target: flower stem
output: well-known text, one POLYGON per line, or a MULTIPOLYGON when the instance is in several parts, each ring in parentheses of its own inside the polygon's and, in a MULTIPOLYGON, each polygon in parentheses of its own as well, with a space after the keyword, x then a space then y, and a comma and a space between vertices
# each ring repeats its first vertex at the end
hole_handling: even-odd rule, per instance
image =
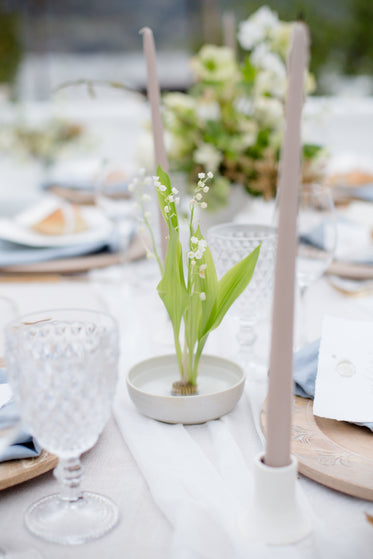
POLYGON ((155 240, 153 231, 150 223, 148 219, 145 214, 145 209, 142 201, 140 198, 140 205, 143 218, 143 220, 147 229, 151 239, 152 249, 155 257, 158 264, 161 276, 163 275, 163 265, 158 253, 155 240))
POLYGON ((179 337, 179 332, 176 332, 174 328, 174 342, 177 359, 179 369, 181 377, 184 378, 185 374, 184 372, 185 368, 184 361, 183 352, 181 348, 179 337))
POLYGON ((192 373, 191 378, 190 380, 192 384, 195 384, 197 380, 198 373, 198 369, 200 358, 202 354, 203 349, 207 340, 207 336, 204 336, 203 338, 199 340, 196 351, 194 356, 194 360, 192 373))

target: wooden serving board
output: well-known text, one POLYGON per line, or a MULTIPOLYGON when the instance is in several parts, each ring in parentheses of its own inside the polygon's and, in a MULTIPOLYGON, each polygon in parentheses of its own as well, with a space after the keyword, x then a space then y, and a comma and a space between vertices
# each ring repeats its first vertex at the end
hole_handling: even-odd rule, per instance
POLYGON ((8 461, 0 464, 0 490, 2 490, 31 479, 49 471, 57 465, 58 459, 57 457, 43 450, 39 457, 8 461))
POLYGON ((373 265, 369 264, 360 264, 338 261, 333 261, 328 268, 327 273, 351 279, 373 279, 373 265))
POLYGON ((58 259, 31 264, 13 265, 0 268, 0 274, 13 274, 17 273, 21 274, 42 273, 81 273, 86 272, 94 268, 99 268, 117 264, 121 262, 121 255, 118 253, 105 253, 101 254, 96 254, 77 257, 58 259))
MULTIPOLYGON (((313 416, 313 401, 296 396, 294 402, 292 430, 292 452, 298 460, 298 469, 300 473, 321 484, 346 494, 368 500, 373 502, 373 432, 367 428, 344 422, 313 416)), ((261 412, 261 423, 264 435, 266 431, 266 401, 261 412)))
MULTIPOLYGON (((0 490, 4 489, 23 482, 38 476, 49 471, 57 465, 58 459, 57 457, 43 450, 42 450, 39 457, 8 461, 0 463, 0 490)), ((5 360, 0 356, 0 367, 5 367, 5 360)))
MULTIPOLYGON (((123 257, 120 252, 112 253, 109 252, 105 253, 91 254, 68 258, 64 258, 36 263, 0 267, 0 277, 6 280, 7 276, 14 278, 15 275, 26 276, 30 277, 34 274, 75 274, 84 273, 94 269, 117 265, 123 262, 123 257)), ((138 260, 144 258, 146 254, 144 243, 138 235, 132 241, 125 254, 124 261, 129 262, 138 260)))

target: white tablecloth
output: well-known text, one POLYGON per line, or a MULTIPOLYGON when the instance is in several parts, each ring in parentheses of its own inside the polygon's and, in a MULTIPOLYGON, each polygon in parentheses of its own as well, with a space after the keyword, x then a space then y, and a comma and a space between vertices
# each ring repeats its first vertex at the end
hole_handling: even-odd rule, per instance
MULTIPOLYGON (((164 559, 168 557, 174 534, 172 527, 154 501, 146 482, 113 418, 105 429, 96 447, 84 456, 85 475, 83 486, 109 496, 119 505, 121 513, 120 523, 113 532, 99 540, 76 547, 65 547, 40 541, 29 533, 24 526, 22 516, 26 507, 38 498, 57 490, 57 483, 51 472, 32 480, 0 492, 0 541, 9 550, 21 550, 38 549, 46 559, 105 558, 119 559, 125 558, 164 559)), ((0 293, 14 298, 23 312, 62 305, 109 309, 120 318, 122 351, 120 380, 117 392, 124 404, 133 407, 127 396, 124 378, 129 365, 144 357, 172 351, 167 338, 167 324, 163 310, 152 289, 145 290, 144 286, 148 280, 141 267, 130 268, 124 279, 118 283, 102 282, 96 273, 94 280, 45 283, 0 283, 0 293)), ((365 520, 364 511, 369 503, 328 489, 302 476, 300 483, 324 532, 322 536, 322 556, 334 558, 355 556, 364 559, 372 558, 373 542, 373 527, 365 520)), ((307 302, 310 316, 309 335, 314 338, 319 335, 322 317, 325 312, 360 318, 373 317, 373 297, 361 299, 344 298, 332 289, 324 279, 310 289, 307 302)), ((261 388, 251 392, 249 382, 244 396, 227 420, 234 429, 235 436, 249 471, 252 458, 261 450, 261 442, 251 415, 257 418, 263 395, 261 388), (246 419, 240 424, 235 423, 237 417, 246 419), (250 411, 250 399, 253 405, 250 411)), ((235 322, 229 318, 225 326, 212 337, 207 351, 217 351, 228 357, 235 357, 237 346, 234 338, 235 322)), ((212 452, 209 424, 185 428, 207 455, 212 452)), ((260 330, 262 338, 261 350, 264 356, 268 347, 268 325, 264 321, 260 330)), ((310 557, 309 553, 305 548, 303 557, 310 557)))

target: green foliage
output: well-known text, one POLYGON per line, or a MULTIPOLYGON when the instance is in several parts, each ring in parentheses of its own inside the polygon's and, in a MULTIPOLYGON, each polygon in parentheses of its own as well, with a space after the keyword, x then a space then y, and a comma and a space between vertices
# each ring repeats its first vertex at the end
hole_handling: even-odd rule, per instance
MULTIPOLYGON (((159 166, 157 170, 158 179, 156 185, 161 212, 167 224, 169 235, 164 267, 160 266, 162 277, 157 287, 158 293, 167 311, 172 325, 176 353, 181 377, 183 381, 196 385, 199 361, 204 347, 210 333, 218 327, 232 304, 248 285, 251 280, 259 254, 260 246, 233 267, 218 281, 213 258, 199 226, 194 219, 194 211, 198 206, 203 207, 207 206, 202 197, 210 189, 206 184, 211 175, 200 174, 190 206, 190 213, 188 221, 189 235, 187 257, 184 262, 182 245, 180 240, 179 225, 175 196, 177 192, 172 186, 168 175, 159 166), (180 339, 184 334, 184 344, 180 339)), ((154 244, 153 249, 158 260, 159 258, 154 244)), ((144 217, 145 223, 149 226, 144 217)))
POLYGON ((256 76, 257 76, 257 69, 254 67, 249 58, 245 58, 245 59, 242 64, 241 67, 242 78, 245 85, 249 86, 250 88, 254 85, 256 76))
MULTIPOLYGON (((233 183, 242 185, 247 192, 269 199, 275 195, 277 186, 279 156, 284 124, 284 104, 287 90, 286 59, 291 41, 293 22, 281 21, 277 14, 264 6, 259 13, 251 14, 243 26, 243 33, 238 33, 238 38, 243 48, 238 60, 231 48, 205 44, 189 63, 196 82, 186 93, 168 93, 163 95, 165 127, 170 137, 168 155, 172 170, 187 173, 189 184, 194 182, 199 172, 213 172, 215 179, 210 198, 210 209, 227 204, 230 188, 233 183)), ((312 165, 302 165, 302 180, 309 182, 319 180, 323 170, 314 161, 312 165)), ((314 90, 314 77, 306 71, 304 89, 306 95, 314 90)), ((306 149, 308 158, 312 159, 312 149, 306 149)))
POLYGON ((19 24, 17 15, 4 12, 0 10, 0 83, 4 83, 12 85, 16 77, 22 56, 22 50, 19 32, 19 24))
MULTIPOLYGON (((311 42, 311 49, 310 70, 316 77, 318 84, 321 73, 329 68, 331 68, 341 74, 357 75, 362 73, 373 75, 373 35, 372 31, 373 9, 373 2, 369 0, 330 0, 326 2, 322 0, 267 0, 264 4, 277 11, 281 19, 288 21, 300 18, 307 24, 310 30, 311 42)), ((224 0, 222 9, 234 9, 238 21, 246 18, 263 4, 262 0, 236 0, 232 1, 224 0)), ((319 85, 316 93, 323 94, 322 84, 319 85)))
POLYGON ((324 149, 320 146, 312 144, 304 144, 303 147, 303 155, 305 159, 314 159, 324 149))
POLYGON ((251 280, 259 256, 260 246, 258 246, 246 257, 235 265, 223 276, 219 282, 214 306, 209 316, 204 329, 202 331, 202 336, 206 335, 219 326, 226 313, 234 302, 242 293, 251 280))

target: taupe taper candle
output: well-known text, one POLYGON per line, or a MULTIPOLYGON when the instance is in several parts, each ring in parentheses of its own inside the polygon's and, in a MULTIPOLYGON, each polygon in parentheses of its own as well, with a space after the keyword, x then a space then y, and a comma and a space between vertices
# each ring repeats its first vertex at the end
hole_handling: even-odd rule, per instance
MULTIPOLYGON (((143 47, 147 71, 147 90, 148 98, 151 110, 151 117, 154 148, 155 164, 156 169, 159 163, 165 172, 169 173, 169 165, 164 140, 164 135, 161 110, 161 102, 160 91, 157 73, 155 45, 152 31, 149 27, 144 27, 139 31, 143 36, 143 47)), ((164 262, 167 247, 167 243, 168 229, 160 210, 159 212, 161 243, 161 250, 164 262)))
POLYGON ((224 46, 231 48, 236 56, 237 51, 236 30, 236 25, 234 13, 230 11, 223 12, 222 20, 223 42, 224 46))
POLYGON ((267 441, 264 461, 266 465, 276 467, 286 466, 290 464, 291 440, 291 423, 293 392, 293 336, 295 285, 295 268, 297 248, 297 223, 298 191, 300 183, 301 159, 301 117, 304 98, 304 77, 307 66, 309 49, 307 29, 304 24, 298 23, 294 26, 291 49, 289 56, 288 79, 288 90, 285 107, 285 127, 283 144, 281 152, 280 175, 278 183, 279 201, 278 243, 275 272, 275 280, 273 306, 268 398, 267 403, 267 441))

